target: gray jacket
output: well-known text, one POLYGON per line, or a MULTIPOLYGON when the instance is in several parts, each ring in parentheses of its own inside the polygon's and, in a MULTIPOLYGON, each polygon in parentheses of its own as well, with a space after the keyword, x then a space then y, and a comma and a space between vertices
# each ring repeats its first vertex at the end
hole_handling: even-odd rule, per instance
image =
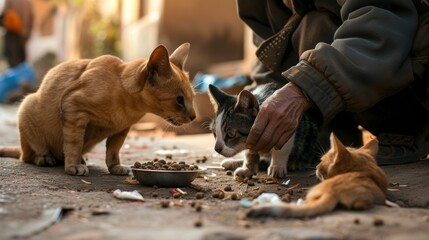
POLYGON ((259 45, 280 31, 295 12, 303 17, 291 36, 279 69, 259 65, 254 76, 265 78, 279 79, 279 73, 302 88, 319 109, 325 121, 329 121, 340 111, 362 112, 371 107, 381 100, 409 87, 418 78, 429 83, 427 76, 423 76, 423 69, 427 69, 429 56, 429 29, 428 6, 425 1, 399 0, 297 0, 293 1, 265 0, 238 0, 239 13, 241 18, 252 28, 255 34, 255 44, 259 45))

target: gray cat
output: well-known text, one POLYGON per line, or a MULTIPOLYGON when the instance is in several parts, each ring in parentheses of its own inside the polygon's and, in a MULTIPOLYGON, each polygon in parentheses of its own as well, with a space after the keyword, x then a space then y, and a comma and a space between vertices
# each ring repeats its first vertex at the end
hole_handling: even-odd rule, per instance
POLYGON ((212 131, 216 139, 215 150, 220 154, 226 157, 231 157, 240 152, 245 151, 245 161, 229 160, 222 161, 222 166, 228 170, 235 170, 234 175, 236 179, 249 179, 258 172, 261 166, 260 159, 265 157, 269 159, 270 163, 267 171, 270 176, 278 178, 284 178, 287 174, 287 170, 302 170, 305 168, 311 167, 320 160, 321 152, 317 151, 318 141, 318 127, 316 122, 311 118, 309 114, 304 114, 296 132, 284 146, 279 150, 272 150, 269 154, 261 156, 257 153, 245 149, 245 143, 250 130, 254 122, 259 110, 259 106, 281 86, 273 83, 258 86, 250 91, 246 90, 242 90, 238 96, 229 95, 211 84, 209 87, 209 94, 216 111, 216 117, 211 126, 212 131))

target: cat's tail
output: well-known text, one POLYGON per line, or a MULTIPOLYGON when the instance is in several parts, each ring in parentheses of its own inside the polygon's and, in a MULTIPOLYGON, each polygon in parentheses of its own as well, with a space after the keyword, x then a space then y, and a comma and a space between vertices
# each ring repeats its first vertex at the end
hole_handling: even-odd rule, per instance
POLYGON ((316 200, 298 205, 292 204, 273 205, 256 207, 250 210, 247 214, 248 217, 262 217, 266 216, 277 217, 284 217, 282 218, 293 217, 299 218, 306 217, 311 217, 324 214, 333 211, 337 205, 338 201, 335 197, 330 194, 325 194, 316 200))
POLYGON ((21 155, 21 148, 19 147, 0 147, 0 157, 7 157, 19 159, 21 155))

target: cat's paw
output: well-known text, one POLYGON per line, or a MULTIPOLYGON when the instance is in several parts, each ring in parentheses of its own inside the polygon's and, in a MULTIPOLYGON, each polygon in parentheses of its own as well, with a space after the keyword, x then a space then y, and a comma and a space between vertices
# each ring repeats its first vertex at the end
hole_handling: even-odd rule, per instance
POLYGON ((261 206, 256 206, 251 208, 246 214, 246 217, 251 218, 270 217, 280 217, 284 211, 281 205, 259 205, 261 206))
POLYGON ((116 165, 114 166, 109 168, 109 170, 110 174, 117 175, 128 175, 130 171, 130 168, 120 165, 116 165))
POLYGON ((285 178, 287 174, 287 169, 286 165, 273 165, 269 167, 267 171, 269 176, 276 178, 285 178))
POLYGON ((229 170, 233 171, 237 169, 238 168, 243 165, 243 160, 231 159, 226 159, 221 162, 221 165, 225 170, 229 170))
POLYGON ((86 165, 78 164, 80 165, 69 165, 65 167, 65 172, 70 175, 87 176, 89 173, 89 171, 86 165))
POLYGON ((238 180, 243 179, 251 179, 254 173, 248 168, 246 167, 239 167, 241 168, 237 168, 234 173, 234 179, 238 180))
POLYGON ((34 159, 34 164, 38 166, 56 166, 56 161, 53 157, 46 155, 42 156, 36 156, 34 159))

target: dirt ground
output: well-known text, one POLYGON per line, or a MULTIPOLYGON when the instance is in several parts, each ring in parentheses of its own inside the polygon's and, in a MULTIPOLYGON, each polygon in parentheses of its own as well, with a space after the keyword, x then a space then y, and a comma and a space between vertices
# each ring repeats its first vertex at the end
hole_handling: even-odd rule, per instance
MULTIPOLYGON (((411 164, 384 167, 390 181, 389 198, 402 208, 393 208, 378 206, 367 211, 360 212, 341 210, 320 217, 304 219, 245 219, 244 215, 247 209, 241 201, 230 199, 233 193, 249 201, 262 192, 274 192, 281 196, 288 192, 293 202, 303 196, 308 188, 317 182, 313 170, 302 172, 293 172, 289 174, 290 183, 286 186, 275 182, 267 181, 266 172, 261 172, 254 181, 254 185, 235 182, 226 171, 214 168, 224 159, 213 151, 214 141, 212 134, 204 134, 177 136, 151 131, 133 131, 121 150, 122 164, 131 165, 136 161, 147 161, 157 157, 155 151, 162 149, 186 149, 191 153, 184 158, 179 158, 189 163, 195 163, 203 157, 207 158, 206 163, 196 163, 209 168, 204 177, 195 178, 191 186, 179 188, 188 194, 174 198, 171 192, 172 188, 159 188, 142 186, 132 181, 132 173, 128 176, 110 176, 104 162, 104 148, 102 143, 87 156, 90 173, 87 177, 65 175, 63 167, 38 167, 8 158, 0 158, 0 239, 20 238, 39 239, 213 239, 429 239, 429 161, 425 160, 411 164), (144 197, 144 202, 115 199, 112 192, 117 189, 128 191, 138 190, 144 197), (233 191, 226 191, 223 199, 214 198, 213 193, 230 185, 233 191), (203 199, 196 199, 196 192, 204 192, 203 199), (169 201, 168 207, 162 208, 161 202, 169 201)), ((18 133, 16 127, 16 106, 0 106, 0 145, 12 146, 18 144, 18 133)))

